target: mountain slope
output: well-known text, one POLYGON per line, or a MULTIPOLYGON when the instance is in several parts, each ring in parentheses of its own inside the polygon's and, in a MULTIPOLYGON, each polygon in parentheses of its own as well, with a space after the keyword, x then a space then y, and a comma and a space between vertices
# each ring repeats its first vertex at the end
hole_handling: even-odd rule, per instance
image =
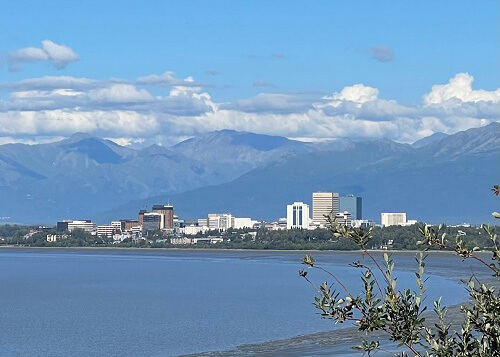
POLYGON ((132 200, 163 194, 173 194, 205 186, 227 182, 262 164, 267 163, 290 153, 313 149, 307 144, 278 137, 230 131, 222 131, 202 135, 170 148, 155 145, 138 150, 121 146, 111 141, 93 137, 84 133, 76 133, 69 138, 55 143, 35 145, 9 144, 0 146, 0 217, 10 217, 9 221, 32 223, 50 223, 56 220, 71 217, 87 217, 132 200))
POLYGON ((257 134, 245 132, 239 132, 231 130, 223 130, 200 135, 182 142, 172 147, 172 151, 208 164, 220 174, 228 178, 233 179, 238 177, 244 173, 284 156, 314 151, 315 147, 311 144, 287 139, 283 137, 257 134))
POLYGON ((437 132, 429 136, 423 138, 415 142, 411 145, 414 148, 421 148, 431 143, 436 142, 448 136, 447 134, 439 132, 437 132))
POLYGON ((168 200, 174 204, 179 216, 192 218, 205 216, 210 212, 230 212, 238 216, 251 216, 258 219, 274 219, 285 215, 286 204, 295 201, 311 202, 311 191, 322 190, 338 191, 343 195, 351 193, 363 196, 364 217, 379 221, 381 211, 407 211, 410 219, 418 219, 430 222, 446 221, 450 223, 490 221, 490 211, 497 210, 498 203, 491 195, 490 186, 500 181, 500 123, 494 123, 489 126, 457 133, 418 149, 386 140, 356 143, 343 151, 315 152, 281 158, 270 165, 258 168, 229 183, 194 190, 176 195, 160 196, 132 202, 109 212, 109 216, 135 216, 137 208, 168 200))

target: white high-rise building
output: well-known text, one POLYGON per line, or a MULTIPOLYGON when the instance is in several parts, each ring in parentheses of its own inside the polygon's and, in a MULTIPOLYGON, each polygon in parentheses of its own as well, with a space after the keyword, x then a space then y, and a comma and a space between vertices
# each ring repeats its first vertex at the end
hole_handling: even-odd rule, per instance
POLYGON ((287 229, 298 228, 309 229, 309 205, 302 202, 295 202, 292 204, 287 206, 287 229))
POLYGON ((224 214, 210 213, 212 214, 208 214, 208 226, 210 230, 226 230, 229 228, 233 228, 235 219, 233 215, 225 213, 224 214))
POLYGON ((326 226, 327 222, 325 215, 327 216, 331 213, 334 217, 339 211, 339 194, 332 192, 313 192, 312 199, 313 208, 312 219, 314 223, 320 226, 326 226))
POLYGON ((400 225, 406 225, 407 220, 406 213, 400 212, 402 213, 381 213, 381 225, 385 227, 387 226, 400 225))

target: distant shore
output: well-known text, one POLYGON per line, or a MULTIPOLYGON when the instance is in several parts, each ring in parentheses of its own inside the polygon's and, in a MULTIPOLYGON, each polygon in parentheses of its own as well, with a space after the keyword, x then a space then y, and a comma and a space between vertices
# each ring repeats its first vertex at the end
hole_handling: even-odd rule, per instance
MULTIPOLYGON (((76 250, 114 250, 147 251, 202 251, 225 252, 231 251, 244 252, 303 252, 326 253, 330 252, 341 253, 361 253, 361 250, 332 250, 310 249, 257 249, 253 248, 249 249, 241 248, 212 248, 168 247, 169 248, 162 247, 156 248, 150 247, 138 248, 140 247, 106 246, 70 246, 66 247, 58 246, 28 246, 6 245, 0 245, 0 249, 31 249, 50 250, 48 249, 61 250, 67 249, 76 250)), ((380 253, 418 253, 424 250, 409 250, 396 250, 370 249, 369 252, 380 253)), ((430 250, 425 253, 444 253, 455 254, 455 252, 451 250, 430 250)), ((480 253, 490 253, 490 251, 484 250, 476 252, 480 253)))

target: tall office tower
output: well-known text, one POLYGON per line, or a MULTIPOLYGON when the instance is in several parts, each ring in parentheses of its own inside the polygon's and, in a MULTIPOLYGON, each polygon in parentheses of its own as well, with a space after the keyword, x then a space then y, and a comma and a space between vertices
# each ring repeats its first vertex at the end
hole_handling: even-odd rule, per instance
POLYGON ((321 226, 325 226, 327 224, 327 220, 324 215, 328 216, 331 212, 335 216, 339 211, 339 194, 332 192, 313 192, 312 198, 313 208, 313 212, 312 216, 313 222, 321 226))
POLYGON ((406 213, 381 213, 381 222, 382 226, 403 225, 407 224, 407 220, 406 213))
POLYGON ((340 197, 340 212, 344 212, 346 211, 350 213, 353 220, 361 220, 362 218, 362 198, 360 197, 356 197, 352 195, 349 195, 345 197, 340 197))
POLYGON ((164 215, 163 227, 169 229, 173 228, 174 210, 173 206, 171 205, 153 205, 152 212, 162 214, 164 215))
POLYGON ((309 229, 309 205, 305 204, 302 202, 295 202, 292 204, 287 206, 287 229, 298 228, 309 229))

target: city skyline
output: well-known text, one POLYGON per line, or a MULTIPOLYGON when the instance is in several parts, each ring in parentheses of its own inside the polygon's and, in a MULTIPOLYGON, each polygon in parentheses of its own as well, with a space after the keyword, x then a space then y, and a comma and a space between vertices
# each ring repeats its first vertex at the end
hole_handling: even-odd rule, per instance
MULTIPOLYGON (((192 244, 191 240, 186 241, 181 238, 203 234, 213 231, 223 232, 229 229, 251 229, 262 228, 272 230, 281 230, 300 229, 311 230, 319 228, 328 228, 330 224, 329 217, 335 222, 340 225, 366 228, 377 225, 374 221, 362 218, 362 197, 352 195, 342 196, 335 192, 318 191, 320 192, 312 192, 312 207, 305 203, 296 201, 286 205, 286 216, 275 221, 261 220, 255 220, 250 217, 236 217, 230 213, 207 213, 205 218, 182 218, 175 214, 174 205, 154 204, 151 210, 139 209, 137 220, 128 218, 115 220, 105 225, 95 223, 90 220, 76 220, 68 219, 57 222, 56 227, 58 232, 72 231, 77 228, 81 229, 87 232, 121 241, 127 238, 142 239, 148 236, 150 232, 163 231, 165 236, 177 243, 172 244, 192 244)), ((384 227, 393 225, 404 226, 418 224, 419 220, 407 220, 406 212, 394 213, 388 213, 382 212, 379 226, 384 227)), ((59 236, 50 234, 46 236, 48 242, 56 242, 59 236)))
POLYGON ((447 355, 500 356, 500 248, 497 243, 500 232, 500 96, 499 1, 436 1, 226 0, 62 1, 0 1, 0 266, 3 337, 0 354, 19 356, 275 356, 447 355))

